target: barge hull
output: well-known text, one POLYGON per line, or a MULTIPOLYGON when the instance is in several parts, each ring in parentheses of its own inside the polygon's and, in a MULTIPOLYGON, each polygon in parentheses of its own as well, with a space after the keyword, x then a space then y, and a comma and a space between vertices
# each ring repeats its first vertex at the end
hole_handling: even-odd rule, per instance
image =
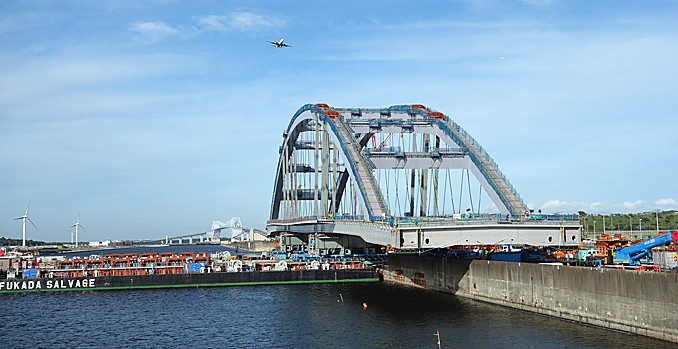
POLYGON ((373 270, 354 270, 321 270, 246 272, 228 273, 197 273, 125 276, 110 276, 67 278, 36 278, 9 280, 0 280, 0 293, 39 292, 67 291, 140 289, 190 287, 212 287, 291 284, 318 283, 359 282, 379 282, 378 274, 373 270))

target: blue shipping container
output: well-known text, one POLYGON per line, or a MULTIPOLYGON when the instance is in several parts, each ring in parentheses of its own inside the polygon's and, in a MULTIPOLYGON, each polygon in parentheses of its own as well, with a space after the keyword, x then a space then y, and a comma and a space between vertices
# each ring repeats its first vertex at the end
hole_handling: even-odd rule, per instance
POLYGON ((205 268, 204 263, 189 263, 188 266, 188 271, 191 272, 202 272, 204 269, 205 268))
POLYGON ((497 252, 489 254, 490 260, 496 261, 515 262, 520 262, 521 260, 521 253, 519 252, 497 252))

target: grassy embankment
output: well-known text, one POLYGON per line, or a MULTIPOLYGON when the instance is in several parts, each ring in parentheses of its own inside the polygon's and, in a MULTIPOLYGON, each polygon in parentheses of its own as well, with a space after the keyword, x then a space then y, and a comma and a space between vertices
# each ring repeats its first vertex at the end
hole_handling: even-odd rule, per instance
MULTIPOLYGON (((595 222, 595 233, 600 235, 603 231, 603 215, 605 220, 605 232, 615 233, 619 231, 624 233, 625 237, 639 239, 644 237, 656 235, 657 225, 657 212, 648 212, 628 214, 610 214, 604 215, 598 214, 594 215, 590 215, 580 212, 580 220, 583 226, 583 231, 593 235, 594 231, 594 220, 595 222)), ((662 211, 658 213, 659 231, 664 232, 671 230, 678 230, 678 211, 662 211)))

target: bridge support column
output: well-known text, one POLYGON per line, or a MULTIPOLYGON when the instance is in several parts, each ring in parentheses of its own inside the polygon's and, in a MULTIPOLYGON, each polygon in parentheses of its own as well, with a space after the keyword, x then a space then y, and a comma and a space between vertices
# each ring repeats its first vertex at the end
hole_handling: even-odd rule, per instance
POLYGON ((293 165, 291 171, 291 186, 292 190, 290 199, 292 204, 292 211, 291 213, 293 217, 299 217, 298 206, 299 201, 298 200, 297 172, 297 162, 296 157, 297 152, 294 146, 292 149, 292 163, 293 165))
POLYGON ((329 189, 329 170, 330 156, 329 135, 325 129, 323 129, 322 136, 322 158, 321 191, 321 195, 320 210, 323 218, 327 218, 328 211, 329 189))
POLYGON ((319 189, 319 171, 320 163, 319 159, 320 145, 320 130, 321 126, 319 121, 319 117, 317 113, 314 113, 315 121, 315 135, 314 166, 315 172, 314 187, 313 210, 315 216, 318 217, 319 213, 318 201, 319 189))
POLYGON ((289 184, 287 178, 288 167, 287 150, 287 142, 285 142, 283 148, 281 156, 282 156, 282 177, 283 185, 282 190, 283 190, 281 203, 280 206, 282 211, 282 215, 283 219, 288 219, 287 204, 287 197, 289 194, 289 184))
POLYGON ((283 216, 286 220, 290 218, 289 213, 289 209, 288 207, 289 203, 290 185, 288 177, 289 169, 289 164, 287 142, 285 142, 282 153, 283 159, 282 170, 283 170, 282 174, 283 178, 283 190, 282 201, 281 207, 283 211, 283 216))
MULTIPOLYGON (((439 170, 440 169, 437 168, 433 169, 433 216, 438 216, 438 188, 439 174, 439 170)), ((435 151, 439 153, 440 143, 440 137, 436 136, 435 137, 435 151)))
POLYGON ((338 182, 340 178, 338 168, 338 150, 335 146, 332 151, 333 157, 333 164, 332 168, 333 170, 330 182, 331 182, 332 186, 331 193, 332 191, 331 203, 330 210, 331 210, 330 214, 334 217, 336 210, 336 206, 338 203, 338 198, 337 194, 338 190, 338 182))
MULTIPOLYGON (((429 168, 426 168, 421 169, 420 182, 420 216, 423 217, 427 216, 427 198, 428 174, 429 168)), ((429 135, 427 134, 422 135, 423 149, 424 153, 429 151, 429 135)))
MULTIPOLYGON (((412 169, 411 171, 410 192, 411 195, 410 200, 410 214, 413 218, 415 215, 415 198, 416 196, 415 191, 416 173, 416 169, 412 169)), ((411 141, 412 145, 412 152, 416 152, 416 140, 417 136, 413 132, 411 141)))

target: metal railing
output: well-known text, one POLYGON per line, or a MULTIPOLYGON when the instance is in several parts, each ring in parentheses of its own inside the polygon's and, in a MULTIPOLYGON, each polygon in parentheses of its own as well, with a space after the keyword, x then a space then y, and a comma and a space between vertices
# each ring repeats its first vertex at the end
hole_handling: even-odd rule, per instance
POLYGON ((465 224, 494 224, 498 223, 507 224, 565 224, 579 223, 579 215, 575 214, 545 214, 523 215, 497 214, 456 214, 452 215, 429 217, 400 217, 392 216, 372 217, 370 221, 365 221, 363 216, 350 215, 305 216, 292 219, 281 219, 269 221, 269 224, 287 224, 308 221, 353 221, 357 223, 384 223, 391 226, 400 225, 445 225, 450 224, 454 225, 465 224))
POLYGON ((369 157, 396 157, 400 156, 407 157, 448 157, 452 156, 457 157, 461 157, 466 154, 459 148, 430 148, 430 151, 424 152, 404 152, 400 146, 395 146, 393 147, 387 147, 376 149, 365 148, 364 154, 369 157))

